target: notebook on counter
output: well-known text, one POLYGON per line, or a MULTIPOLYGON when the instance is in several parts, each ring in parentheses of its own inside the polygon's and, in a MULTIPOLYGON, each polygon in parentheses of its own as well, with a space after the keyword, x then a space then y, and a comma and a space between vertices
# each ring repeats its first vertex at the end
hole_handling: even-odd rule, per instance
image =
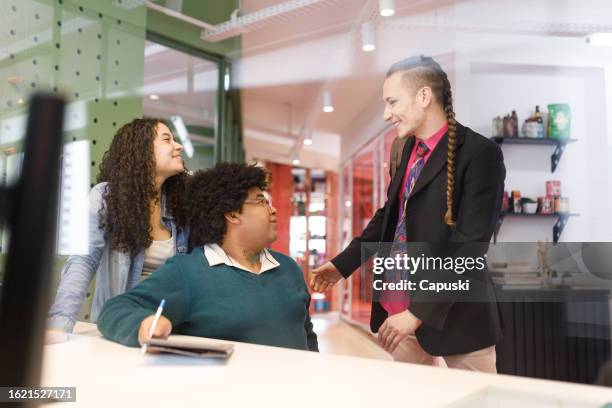
POLYGON ((205 358, 226 359, 230 357, 234 350, 234 345, 225 343, 213 343, 208 340, 188 337, 171 336, 167 339, 163 339, 153 338, 146 341, 147 347, 147 352, 152 352, 167 353, 188 356, 205 358))

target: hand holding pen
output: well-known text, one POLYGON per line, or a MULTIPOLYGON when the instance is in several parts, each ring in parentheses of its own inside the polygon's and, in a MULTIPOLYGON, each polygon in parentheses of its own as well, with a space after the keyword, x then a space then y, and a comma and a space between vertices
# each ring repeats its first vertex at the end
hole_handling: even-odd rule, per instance
POLYGON ((151 338, 167 338, 170 334, 172 330, 172 324, 166 317, 162 316, 163 307, 166 300, 162 300, 155 315, 152 315, 144 319, 141 323, 138 335, 139 343, 143 346, 141 352, 143 355, 146 351, 146 346, 144 345, 145 341, 151 338))

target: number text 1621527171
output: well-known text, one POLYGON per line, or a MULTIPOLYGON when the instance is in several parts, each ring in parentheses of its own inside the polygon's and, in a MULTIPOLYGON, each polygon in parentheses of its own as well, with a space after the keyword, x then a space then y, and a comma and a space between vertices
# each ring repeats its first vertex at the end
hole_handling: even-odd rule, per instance
POLYGON ((76 402, 76 387, 0 387, 0 403, 7 402, 24 401, 28 400, 30 401, 34 400, 52 402, 76 402))

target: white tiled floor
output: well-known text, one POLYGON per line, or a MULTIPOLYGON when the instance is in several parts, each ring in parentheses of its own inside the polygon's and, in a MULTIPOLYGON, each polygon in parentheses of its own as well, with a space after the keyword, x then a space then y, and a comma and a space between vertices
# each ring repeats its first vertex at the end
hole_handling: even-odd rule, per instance
POLYGON ((339 314, 335 312, 319 313, 313 315, 312 319, 315 333, 317 334, 320 353, 338 354, 385 360, 392 360, 391 356, 378 346, 371 334, 340 319, 339 314))

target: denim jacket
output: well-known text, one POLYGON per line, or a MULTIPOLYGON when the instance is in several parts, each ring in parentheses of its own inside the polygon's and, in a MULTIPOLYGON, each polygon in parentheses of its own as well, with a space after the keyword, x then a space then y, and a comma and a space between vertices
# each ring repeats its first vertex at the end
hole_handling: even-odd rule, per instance
MULTIPOLYGON (((99 183, 91 189, 89 199, 89 250, 87 255, 76 255, 69 258, 61 273, 61 278, 55 301, 49 312, 48 327, 71 332, 76 321, 92 279, 96 274, 96 282, 90 317, 91 322, 95 323, 103 304, 112 297, 119 295, 134 287, 139 283, 144 261, 144 249, 133 258, 129 253, 112 250, 105 231, 99 227, 99 210, 103 204, 103 195, 107 183, 99 183)), ((186 231, 176 226, 174 218, 166 212, 165 196, 162 196, 162 224, 172 232, 176 254, 184 254, 188 252, 188 235, 186 231)))

